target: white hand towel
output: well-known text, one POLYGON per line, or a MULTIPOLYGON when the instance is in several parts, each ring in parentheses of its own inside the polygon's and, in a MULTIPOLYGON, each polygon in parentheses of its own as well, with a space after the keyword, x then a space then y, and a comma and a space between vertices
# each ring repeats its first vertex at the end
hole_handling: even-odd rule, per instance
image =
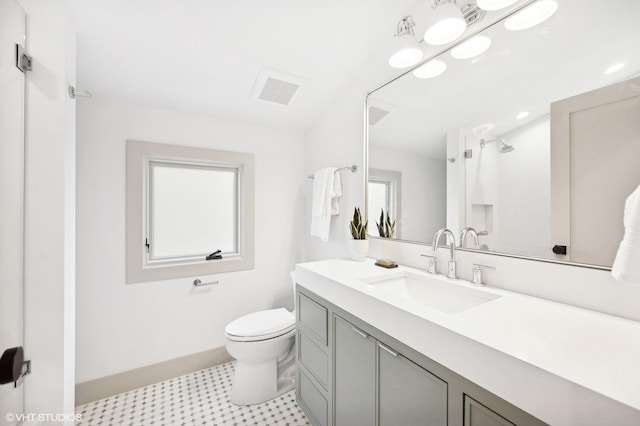
POLYGON ((339 177, 335 172, 336 168, 330 167, 318 170, 314 175, 314 181, 312 205, 311 235, 319 237, 323 241, 328 241, 330 228, 331 215, 339 213, 337 201, 333 201, 342 195, 339 177))
POLYGON ((625 229, 625 233, 622 241, 620 244, 612 269, 612 276, 617 280, 623 282, 640 284, 640 185, 628 198, 625 203, 624 216, 623 222, 625 229))
POLYGON ((339 215, 340 211, 339 206, 339 201, 342 194, 342 190, 340 173, 334 173, 333 186, 331 200, 331 215, 339 215))

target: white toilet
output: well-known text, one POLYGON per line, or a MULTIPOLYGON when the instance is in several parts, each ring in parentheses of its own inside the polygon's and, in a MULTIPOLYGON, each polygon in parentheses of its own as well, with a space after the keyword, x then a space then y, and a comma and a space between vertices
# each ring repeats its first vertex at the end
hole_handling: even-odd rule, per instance
MULTIPOLYGON (((225 327, 226 348, 230 355, 236 359, 235 373, 232 386, 231 401, 238 405, 249 405, 261 403, 270 400, 294 387, 295 383, 295 312, 290 312, 283 308, 278 308, 248 314, 233 321, 225 327)), ((291 275, 294 290, 295 288, 294 271, 291 275)))

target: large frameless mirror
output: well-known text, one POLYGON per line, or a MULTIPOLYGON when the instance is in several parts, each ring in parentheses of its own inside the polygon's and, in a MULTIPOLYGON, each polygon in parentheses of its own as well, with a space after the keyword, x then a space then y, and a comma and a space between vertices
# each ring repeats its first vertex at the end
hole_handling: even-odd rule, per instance
POLYGON ((625 198, 640 184, 640 60, 640 2, 633 0, 562 0, 550 18, 528 29, 514 30, 508 20, 534 1, 525 1, 515 5, 498 22, 479 22, 464 35, 460 44, 426 60, 425 64, 370 93, 367 98, 368 214, 373 223, 368 227, 371 236, 378 236, 376 224, 383 209, 396 223, 393 239, 430 244, 436 230, 446 227, 455 233, 458 244, 462 230, 471 226, 480 235, 477 245, 473 238, 464 241, 465 247, 486 252, 568 262, 604 268, 611 266, 624 230, 622 221, 625 198), (473 55, 473 44, 485 47, 481 54, 473 55))

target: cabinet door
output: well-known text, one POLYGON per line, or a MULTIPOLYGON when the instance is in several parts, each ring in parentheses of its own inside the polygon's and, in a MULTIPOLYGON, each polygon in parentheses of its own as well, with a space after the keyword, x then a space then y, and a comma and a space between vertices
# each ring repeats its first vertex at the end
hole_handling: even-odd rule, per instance
POLYGON ((379 426, 386 426, 447 426, 447 383, 412 362, 381 343, 378 343, 379 365, 379 426))
POLYGON ((334 316, 335 328, 334 401, 334 426, 356 426, 375 425, 375 371, 376 341, 372 338, 348 322, 338 316, 334 316))
POLYGON ((464 426, 516 426, 492 410, 483 405, 466 395, 464 397, 464 426))

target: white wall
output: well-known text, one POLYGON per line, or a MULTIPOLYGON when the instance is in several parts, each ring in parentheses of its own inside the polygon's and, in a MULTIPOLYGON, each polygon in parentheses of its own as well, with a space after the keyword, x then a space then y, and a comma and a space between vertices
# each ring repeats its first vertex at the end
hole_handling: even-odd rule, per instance
MULTIPOLYGON (((494 218, 497 225, 496 251, 510 253, 551 258, 555 257, 551 250, 550 203, 550 125, 549 116, 545 116, 503 136, 507 143, 516 147, 512 152, 497 155, 497 185, 498 201, 494 218)), ((493 144, 493 149, 497 150, 497 144, 493 144)))
POLYGON ((27 50, 34 58, 33 71, 27 74, 26 104, 25 241, 25 356, 32 361, 32 374, 25 380, 25 413, 46 414, 74 414, 75 278, 75 102, 67 96, 67 85, 75 83, 75 42, 72 23, 67 22, 63 5, 58 0, 19 0, 27 16, 27 50))
MULTIPOLYGON (((402 174, 401 187, 401 214, 397 221, 400 226, 400 232, 396 237, 406 240, 425 241, 432 238, 435 232, 446 225, 446 164, 444 160, 437 160, 409 152, 396 150, 378 146, 371 146, 369 150, 369 167, 388 170, 397 171, 402 174)), ((379 235, 373 222, 369 232, 375 235, 379 235)))
POLYGON ((304 260, 301 238, 303 202, 300 191, 308 183, 301 159, 305 156, 303 135, 210 117, 191 115, 133 105, 101 101, 99 92, 94 99, 80 101, 78 105, 77 194, 77 383, 219 347, 224 346, 224 327, 230 320, 253 311, 281 306, 292 308, 293 300, 289 272, 296 262, 304 260), (256 192, 255 269, 200 278, 204 281, 216 278, 222 285, 195 289, 192 285, 194 277, 138 284, 125 284, 125 139, 138 140, 255 153, 256 192))
POLYGON ((466 171, 466 224, 480 231, 488 231, 489 235, 480 237, 480 242, 487 245, 490 251, 548 258, 556 257, 551 251, 550 226, 550 123, 547 115, 502 136, 508 144, 516 147, 513 151, 506 153, 499 153, 499 142, 489 142, 483 149, 480 145, 480 138, 470 133, 465 135, 466 149, 472 149, 473 157, 464 161, 466 171))
POLYGON ((321 125, 314 128, 307 135, 305 166, 307 174, 312 174, 318 169, 329 166, 336 167, 343 167, 355 164, 358 168, 357 173, 341 172, 343 195, 340 200, 340 214, 332 217, 329 240, 323 243, 319 238, 310 236, 311 206, 313 185, 311 179, 307 179, 304 189, 305 204, 304 217, 304 240, 305 244, 306 260, 310 261, 328 258, 337 258, 350 256, 348 241, 352 238, 347 226, 352 217, 354 208, 359 207, 364 210, 364 197, 362 189, 364 185, 364 160, 362 148, 362 133, 364 104, 361 98, 358 102, 340 103, 320 120, 321 125))

